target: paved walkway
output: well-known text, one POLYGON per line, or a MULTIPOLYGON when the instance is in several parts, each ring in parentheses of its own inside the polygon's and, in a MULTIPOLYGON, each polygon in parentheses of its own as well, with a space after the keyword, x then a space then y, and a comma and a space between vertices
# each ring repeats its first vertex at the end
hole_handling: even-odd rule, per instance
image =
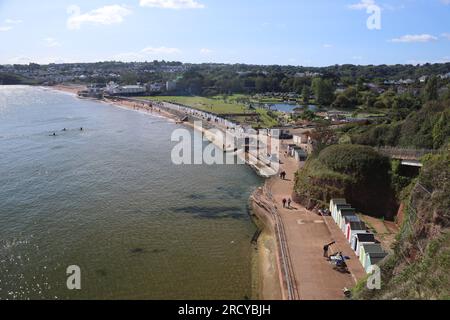
POLYGON ((286 158, 283 154, 282 159, 282 168, 287 174, 287 181, 275 177, 271 182, 271 190, 276 202, 279 213, 284 224, 293 268, 299 294, 301 300, 337 300, 345 298, 342 289, 354 287, 357 279, 364 277, 365 273, 356 256, 351 249, 343 234, 334 223, 332 219, 325 218, 307 210, 299 204, 293 202, 291 209, 283 208, 282 198, 291 198, 294 184, 294 174, 299 169, 298 162, 292 158, 286 158), (337 243, 332 250, 341 251, 352 259, 348 262, 350 273, 342 273, 335 271, 328 261, 323 256, 323 246, 335 240, 337 243))

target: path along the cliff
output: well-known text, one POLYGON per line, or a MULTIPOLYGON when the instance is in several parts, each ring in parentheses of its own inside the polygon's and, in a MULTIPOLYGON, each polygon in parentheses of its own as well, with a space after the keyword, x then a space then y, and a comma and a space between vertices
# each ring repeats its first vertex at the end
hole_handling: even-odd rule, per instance
MULTIPOLYGON (((344 235, 334 222, 331 217, 322 217, 313 212, 308 210, 298 203, 292 202, 291 208, 283 208, 282 200, 292 198, 295 175, 300 166, 296 160, 283 153, 281 157, 282 164, 281 171, 285 171, 287 175, 285 181, 278 177, 274 177, 267 182, 267 187, 270 191, 274 199, 277 211, 284 226, 284 230, 289 252, 290 259, 298 293, 298 297, 302 300, 335 300, 344 299, 343 288, 353 288, 357 281, 365 276, 365 271, 350 246, 344 235), (342 273, 334 270, 332 266, 323 255, 323 246, 335 240, 336 244, 330 249, 335 252, 342 251, 344 255, 350 257, 348 264, 350 273, 342 273)), ((282 148, 286 150, 286 144, 282 148)))

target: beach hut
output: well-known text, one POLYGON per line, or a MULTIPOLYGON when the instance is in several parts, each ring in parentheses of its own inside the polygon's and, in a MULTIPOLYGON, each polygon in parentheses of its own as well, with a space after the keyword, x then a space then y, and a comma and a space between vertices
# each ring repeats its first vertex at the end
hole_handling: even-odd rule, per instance
POLYGON ((338 204, 347 204, 346 199, 338 198, 340 199, 331 199, 330 201, 330 205, 329 209, 331 213, 332 212, 334 208, 335 205, 338 204))
POLYGON ((381 245, 377 243, 373 244, 365 244, 361 245, 360 249, 359 258, 360 261, 365 270, 366 270, 372 265, 370 257, 371 256, 374 258, 379 255, 381 255, 385 254, 383 258, 387 255, 381 245))
POLYGON ((365 265, 366 265, 365 269, 368 274, 370 273, 370 267, 374 265, 380 265, 378 264, 388 256, 388 253, 384 252, 381 253, 370 253, 366 254, 366 260, 365 265))
POLYGON ((351 243, 352 240, 355 235, 359 233, 366 233, 366 226, 364 222, 358 221, 360 222, 349 222, 348 224, 347 222, 345 235, 349 243, 351 243))
POLYGON ((336 206, 339 205, 346 205, 349 207, 351 206, 347 204, 346 199, 332 199, 330 202, 330 207, 329 209, 331 213, 334 220, 335 222, 336 220, 336 210, 337 210, 336 206))
POLYGON ((359 222, 361 221, 359 217, 356 215, 348 215, 343 217, 343 223, 341 223, 341 229, 342 231, 346 236, 347 232, 347 227, 350 222, 359 222))
POLYGON ((334 217, 333 217, 337 225, 338 224, 339 226, 340 220, 339 222, 340 216, 340 211, 343 209, 350 209, 351 207, 351 205, 349 204, 338 204, 336 205, 335 206, 334 213, 334 217))
POLYGON ((293 148, 294 152, 294 156, 297 161, 302 162, 306 161, 308 157, 307 153, 301 148, 299 147, 295 147, 293 148))
POLYGON ((347 216, 356 216, 356 209, 352 208, 340 208, 340 210, 338 212, 337 218, 337 222, 336 222, 341 231, 344 225, 344 218, 347 216))
POLYGON ((372 244, 376 243, 376 240, 374 234, 365 232, 367 233, 357 233, 353 238, 351 244, 352 249, 353 249, 358 257, 359 257, 360 249, 361 245, 366 244, 372 244))

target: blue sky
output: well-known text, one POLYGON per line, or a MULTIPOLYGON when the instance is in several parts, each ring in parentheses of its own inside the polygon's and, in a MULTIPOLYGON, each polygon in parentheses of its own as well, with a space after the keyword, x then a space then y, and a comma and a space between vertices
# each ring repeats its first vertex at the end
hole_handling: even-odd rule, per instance
POLYGON ((213 62, 320 66, 349 63, 358 64, 382 64, 440 62, 450 62, 450 0, 220 0, 0 0, 0 64, 18 63, 89 62, 108 60, 141 61, 160 59, 188 62, 213 62), (367 20, 373 17, 381 23, 378 29, 368 29, 367 20))

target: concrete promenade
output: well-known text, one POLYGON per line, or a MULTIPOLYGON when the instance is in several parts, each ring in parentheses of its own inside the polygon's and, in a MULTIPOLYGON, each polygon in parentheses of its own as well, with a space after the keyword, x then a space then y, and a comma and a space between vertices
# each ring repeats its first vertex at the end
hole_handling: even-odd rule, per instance
POLYGON ((293 202, 290 208, 283 208, 282 202, 283 198, 288 199, 292 197, 295 173, 299 168, 298 162, 294 158, 286 157, 283 153, 282 158, 282 168, 287 174, 286 180, 275 177, 267 182, 276 204, 277 210, 284 226, 285 234, 299 297, 302 300, 337 300, 344 299, 343 288, 353 288, 357 281, 365 276, 364 270, 343 234, 331 218, 320 216, 306 209, 297 203, 293 202), (336 251, 342 251, 344 255, 350 257, 348 264, 350 273, 342 273, 334 270, 332 266, 323 255, 323 246, 333 241, 337 241, 331 250, 336 251))

